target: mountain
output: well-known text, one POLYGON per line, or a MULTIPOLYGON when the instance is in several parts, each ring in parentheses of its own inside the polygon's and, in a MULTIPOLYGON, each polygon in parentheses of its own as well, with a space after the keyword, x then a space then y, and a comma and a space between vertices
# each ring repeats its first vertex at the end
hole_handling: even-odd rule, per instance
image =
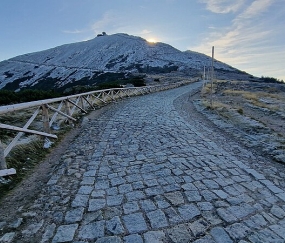
MULTIPOLYGON (((149 43, 145 39, 125 34, 120 34, 106 35, 105 33, 87 41, 64 45, 42 51, 19 56, 0 62, 0 89, 4 89, 17 90, 26 88, 49 89, 63 89, 75 85, 89 85, 123 78, 134 73, 166 73, 174 71, 179 71, 194 76, 201 75, 204 66, 210 66, 211 58, 203 54, 195 52, 189 51, 182 52, 167 44, 161 43, 149 43)), ((216 73, 221 74, 229 73, 242 74, 242 72, 222 62, 215 61, 214 65, 216 73)))

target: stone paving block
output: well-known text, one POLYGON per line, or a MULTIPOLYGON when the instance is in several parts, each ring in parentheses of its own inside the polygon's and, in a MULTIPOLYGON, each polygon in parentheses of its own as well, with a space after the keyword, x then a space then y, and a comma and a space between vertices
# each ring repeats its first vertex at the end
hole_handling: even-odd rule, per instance
POLYGON ((201 201, 202 197, 199 192, 198 190, 194 191, 185 191, 185 193, 184 193, 187 198, 187 199, 190 203, 193 202, 197 202, 201 201))
POLYGON ((133 174, 126 177, 126 178, 129 183, 133 182, 142 181, 143 179, 141 175, 139 174, 133 174))
POLYGON ((124 237, 124 239, 125 243, 143 243, 143 240, 141 236, 137 234, 131 234, 133 235, 128 235, 124 237))
POLYGON ((211 201, 215 199, 218 199, 218 196, 212 192, 208 190, 203 190, 202 192, 201 190, 201 195, 204 197, 205 201, 211 201))
POLYGON ((124 224, 126 225, 127 229, 130 233, 138 233, 147 230, 147 226, 142 214, 140 213, 133 213, 135 214, 131 214, 124 216, 123 217, 124 224))
POLYGON ((22 235, 24 235, 26 237, 32 237, 32 235, 36 234, 42 227, 44 223, 44 220, 39 221, 41 222, 31 224, 24 230, 22 231, 22 235))
POLYGON ((97 190, 101 190, 108 189, 110 187, 109 182, 108 180, 97 180, 95 183, 95 189, 97 190))
POLYGON ((78 191, 78 194, 89 195, 92 191, 94 188, 93 186, 81 186, 78 191))
POLYGON ((219 208, 217 209, 217 213, 225 222, 229 223, 232 223, 238 220, 237 219, 237 218, 229 211, 225 208, 219 208))
POLYGON ((127 214, 128 214, 138 211, 139 209, 138 203, 136 201, 133 201, 123 204, 124 213, 127 214))
POLYGON ((121 243, 123 242, 120 237, 114 236, 107 236, 109 237, 104 237, 97 240, 96 243, 121 243))
POLYGON ((188 176, 183 176, 183 179, 187 185, 187 183, 192 183, 193 182, 193 178, 191 176, 187 175, 188 176))
POLYGON ((106 225, 107 231, 115 235, 119 234, 123 234, 124 233, 124 229, 119 217, 117 216, 115 216, 115 217, 107 221, 106 220, 106 225))
POLYGON ((218 243, 233 243, 233 242, 225 230, 221 227, 216 227, 211 229, 210 233, 214 240, 218 243))
POLYGON ((125 194, 128 201, 132 201, 136 200, 134 201, 145 198, 145 194, 141 191, 137 190, 135 191, 133 191, 125 194))
POLYGON ((45 230, 44 235, 43 233, 42 239, 40 243, 45 243, 50 242, 50 240, 53 236, 56 228, 56 224, 53 223, 53 224, 48 225, 45 230))
POLYGON ((77 222, 82 220, 84 209, 83 207, 80 207, 76 208, 66 212, 65 218, 65 222, 68 224, 77 222))
POLYGON ((183 205, 179 207, 178 206, 178 210, 179 212, 181 217, 186 220, 189 220, 201 214, 199 209, 193 204, 187 204, 183 205))
MULTIPOLYGON (((194 243, 216 243, 211 236, 207 235, 207 236, 201 238, 193 242, 194 243)), ((241 243, 243 242, 238 242, 241 243)))
POLYGON ((89 169, 91 170, 86 171, 83 176, 86 177, 90 176, 93 177, 96 175, 96 170, 89 169))
POLYGON ((180 223, 185 220, 179 215, 173 207, 168 207, 170 208, 166 208, 164 211, 170 224, 173 225, 177 225, 175 224, 180 223))
POLYGON ((284 210, 280 207, 276 205, 275 205, 271 208, 270 212, 271 214, 280 219, 284 218, 285 216, 285 214, 284 210))
POLYGON ((270 229, 283 239, 285 240, 285 231, 284 226, 278 225, 273 225, 269 226, 270 229))
POLYGON ((218 189, 219 187, 219 185, 213 180, 204 179, 203 181, 202 179, 202 181, 208 189, 218 189))
POLYGON ((158 208, 162 209, 170 207, 170 204, 166 201, 164 197, 159 195, 160 196, 156 196, 155 199, 156 203, 158 208))
POLYGON ((154 203, 150 200, 144 200, 140 201, 140 203, 142 210, 146 211, 146 212, 155 210, 157 209, 154 203))
POLYGON ((236 217, 237 219, 241 219, 255 212, 257 210, 252 206, 251 206, 248 204, 242 204, 239 206, 232 206, 227 209, 229 213, 230 213, 236 217))
POLYGON ((94 185, 95 181, 95 177, 91 177, 87 176, 88 177, 83 177, 83 179, 80 184, 83 185, 94 185))
POLYGON ((230 207, 230 204, 225 201, 221 200, 217 200, 219 201, 216 201, 213 203, 216 208, 225 207, 230 207))
POLYGON ((272 231, 268 229, 264 229, 254 233, 247 238, 253 243, 264 242, 269 242, 280 243, 284 242, 284 240, 272 231))
POLYGON ((89 197, 88 195, 77 194, 75 198, 72 202, 72 207, 85 207, 87 205, 89 197))
POLYGON ((205 211, 210 211, 214 208, 212 204, 213 203, 207 202, 198 202, 197 205, 200 209, 200 210, 205 211))
POLYGON ((142 181, 138 181, 134 182, 131 184, 134 190, 142 189, 145 188, 145 187, 142 181))
POLYGON ((284 193, 284 191, 278 187, 274 185, 270 186, 267 186, 269 190, 276 194, 284 193))
POLYGON ((248 168, 244 168, 244 170, 250 174, 255 178, 259 180, 263 180, 266 178, 261 174, 256 171, 256 170, 248 168))
POLYGON ((91 211, 96 211, 101 209, 105 207, 106 205, 106 200, 104 199, 90 199, 89 201, 89 205, 88 209, 89 213, 91 211))
POLYGON ((251 229, 246 226, 246 225, 240 223, 236 223, 231 225, 227 227, 226 226, 226 230, 231 237, 235 240, 240 240, 246 237, 251 233, 251 229))
POLYGON ((186 183, 181 186, 184 190, 189 191, 197 191, 197 188, 193 183, 189 182, 187 183, 186 183))
POLYGON ((163 191, 165 192, 169 192, 178 191, 182 188, 177 184, 173 184, 169 185, 163 186, 163 191))
POLYGON ((110 188, 109 188, 105 190, 107 195, 111 196, 119 194, 118 193, 118 188, 116 187, 112 187, 110 188))
POLYGON ((277 219, 276 217, 269 213, 262 212, 261 214, 269 223, 274 224, 278 221, 278 217, 277 219))
POLYGON ((182 224, 178 225, 176 225, 176 226, 169 229, 167 229, 167 232, 172 241, 172 242, 177 243, 187 243, 191 241, 192 239, 192 237, 186 226, 182 224))
POLYGON ((178 191, 174 192, 164 194, 165 197, 167 197, 165 198, 169 200, 172 205, 177 206, 177 205, 184 204, 184 199, 182 193, 178 191))
POLYGON ((110 219, 116 216, 121 216, 123 213, 121 207, 116 206, 114 207, 107 207, 103 209, 102 210, 104 217, 104 219, 110 219))
POLYGON ((226 200, 232 205, 239 205, 243 203, 250 203, 254 201, 254 199, 248 195, 246 194, 240 194, 240 195, 233 197, 227 197, 226 200))
POLYGON ((158 243, 165 242, 165 233, 162 231, 150 231, 146 233, 145 232, 143 236, 144 236, 145 243, 158 243))
POLYGON ((53 221, 58 224, 61 223, 62 223, 63 219, 63 215, 64 216, 62 212, 55 211, 57 212, 53 213, 53 221))
POLYGON ((195 237, 198 237, 205 234, 205 233, 209 227, 210 226, 208 222, 207 224, 207 221, 203 219, 199 219, 199 220, 192 222, 194 223, 189 223, 188 225, 191 230, 191 231, 195 237))
POLYGON ((165 215, 162 210, 156 210, 147 213, 147 216, 153 229, 157 229, 162 228, 168 226, 168 223, 166 218, 165 215))
POLYGON ((155 196, 161 194, 165 193, 164 192, 163 189, 159 186, 154 186, 156 187, 146 188, 145 191, 146 195, 149 196, 155 196))
POLYGON ((52 241, 52 243, 64 242, 68 242, 73 240, 75 233, 78 227, 78 224, 72 224, 68 225, 62 225, 57 228, 57 231, 52 241))
POLYGON ((82 226, 79 229, 78 236, 80 239, 87 240, 93 240, 97 239, 101 237, 104 237, 104 230, 105 222, 103 221, 100 221, 93 223, 82 226))
POLYGON ((158 181, 156 179, 153 179, 149 180, 145 180, 144 182, 147 187, 150 187, 159 185, 158 181))
POLYGON ((104 198, 105 196, 105 191, 103 190, 95 190, 91 193, 91 197, 96 198, 104 198))
POLYGON ((133 191, 132 186, 131 184, 125 184, 121 185, 118 187, 119 191, 119 193, 123 194, 126 193, 133 191))
POLYGON ((236 196, 240 195, 240 193, 233 185, 231 186, 227 186, 223 188, 224 191, 232 196, 236 196))
POLYGON ((284 203, 285 201, 285 193, 279 193, 275 195, 282 200, 283 200, 284 203))
POLYGON ((114 196, 107 196, 107 205, 110 206, 116 206, 121 205, 124 197, 122 196, 124 195, 116 195, 114 196))
POLYGON ((125 183, 125 179, 124 179, 121 177, 114 177, 116 178, 112 178, 111 181, 112 186, 117 186, 125 183))
POLYGON ((223 199, 226 199, 228 196, 229 195, 222 190, 213 190, 214 193, 218 196, 223 199))

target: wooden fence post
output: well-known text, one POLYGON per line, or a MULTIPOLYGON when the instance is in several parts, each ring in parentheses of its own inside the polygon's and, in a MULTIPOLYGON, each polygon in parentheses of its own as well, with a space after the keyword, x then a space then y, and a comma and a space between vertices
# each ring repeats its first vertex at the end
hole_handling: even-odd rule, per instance
POLYGON ((48 109, 46 105, 42 105, 42 114, 43 124, 44 132, 49 133, 50 133, 49 118, 48 109))
MULTIPOLYGON (((70 102, 67 100, 64 101, 65 107, 65 112, 68 116, 72 116, 70 105, 70 102)), ((73 123, 71 119, 67 119, 66 122, 66 123, 72 125, 70 124, 74 124, 73 123)))
POLYGON ((7 166, 4 155, 4 147, 3 149, 2 144, 0 140, 0 170, 7 169, 7 166))

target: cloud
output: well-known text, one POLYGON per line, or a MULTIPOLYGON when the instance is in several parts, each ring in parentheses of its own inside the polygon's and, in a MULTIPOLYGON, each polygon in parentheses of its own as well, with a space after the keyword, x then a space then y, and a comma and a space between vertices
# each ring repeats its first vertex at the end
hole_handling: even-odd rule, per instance
POLYGON ((206 9, 214 13, 227 14, 225 13, 235 12, 239 10, 243 5, 245 1, 246 0, 200 0, 201 3, 206 3, 206 9))
POLYGON ((80 34, 86 32, 86 30, 79 30, 75 29, 77 30, 65 30, 62 32, 69 34, 80 34))
POLYGON ((236 20, 237 21, 239 21, 247 19, 251 19, 259 15, 267 10, 274 2, 274 0, 255 0, 245 11, 240 14, 236 20))
POLYGON ((96 33, 100 32, 105 31, 106 28, 110 25, 112 25, 116 23, 117 22, 117 18, 112 10, 108 10, 110 11, 105 12, 102 18, 94 23, 92 25, 92 30, 96 33))
MULTIPOLYGON (((274 16, 279 13, 277 7, 277 12, 269 12, 274 9, 276 11, 276 6, 273 6, 275 2, 274 0, 256 0, 251 2, 246 8, 240 9, 240 12, 235 16, 227 27, 217 29, 209 28, 207 30, 208 32, 206 37, 202 41, 201 45, 191 49, 210 55, 211 47, 215 45, 215 56, 220 60, 248 72, 253 71, 256 76, 258 71, 263 73, 260 76, 267 73, 271 73, 273 69, 275 70, 278 65, 282 68, 280 65, 284 59, 284 51, 278 52, 278 50, 283 49, 281 43, 276 43, 277 37, 285 34, 284 29, 279 28, 285 23, 280 23, 275 21, 274 16), (269 62, 268 57, 274 59, 269 62)), ((215 10, 214 5, 224 2, 224 0, 210 0, 208 6, 212 12, 215 10)), ((223 9, 218 9, 218 5, 216 5, 216 11, 222 12, 223 9)), ((242 1, 231 1, 231 3, 235 2, 236 4, 242 1)), ((231 5, 233 10, 233 5, 231 5)))
POLYGON ((147 29, 145 29, 143 30, 138 34, 140 35, 144 35, 152 33, 153 32, 147 29))

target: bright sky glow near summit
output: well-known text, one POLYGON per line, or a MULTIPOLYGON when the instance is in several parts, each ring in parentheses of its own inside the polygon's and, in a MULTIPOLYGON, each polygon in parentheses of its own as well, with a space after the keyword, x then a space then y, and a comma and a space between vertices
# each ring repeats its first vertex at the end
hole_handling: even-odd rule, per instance
POLYGON ((103 31, 108 34, 123 33, 142 37, 151 42, 164 42, 182 51, 189 50, 200 52, 211 56, 211 46, 215 46, 215 58, 239 69, 257 76, 270 76, 285 80, 285 0, 106 0, 14 0, 0 0, 0 61, 19 55, 42 50, 65 44, 91 39, 103 31))

